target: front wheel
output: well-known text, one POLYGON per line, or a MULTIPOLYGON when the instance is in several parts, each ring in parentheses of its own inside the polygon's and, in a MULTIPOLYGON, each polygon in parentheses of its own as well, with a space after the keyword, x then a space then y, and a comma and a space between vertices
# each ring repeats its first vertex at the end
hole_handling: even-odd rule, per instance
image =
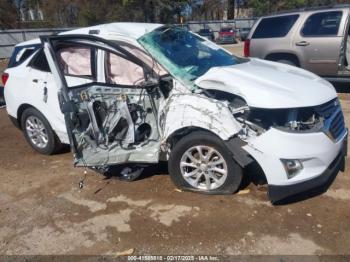
POLYGON ((191 133, 177 142, 171 152, 168 164, 171 177, 176 186, 182 189, 209 194, 231 194, 237 191, 240 185, 242 178, 242 168, 237 164, 221 139, 209 133, 200 131, 191 133))

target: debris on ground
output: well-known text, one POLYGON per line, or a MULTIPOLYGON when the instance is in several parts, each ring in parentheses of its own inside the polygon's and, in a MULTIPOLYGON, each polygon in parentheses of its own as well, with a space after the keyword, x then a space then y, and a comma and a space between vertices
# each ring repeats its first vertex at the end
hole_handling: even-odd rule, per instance
POLYGON ((119 178, 122 180, 129 181, 133 181, 137 179, 142 173, 144 169, 144 167, 137 167, 134 169, 133 169, 130 167, 125 167, 120 173, 121 177, 119 178))
POLYGON ((250 193, 250 189, 243 189, 245 190, 241 190, 236 194, 241 195, 242 195, 250 193))
POLYGON ((116 256, 129 256, 133 254, 134 252, 134 248, 133 248, 119 252, 116 253, 116 256))

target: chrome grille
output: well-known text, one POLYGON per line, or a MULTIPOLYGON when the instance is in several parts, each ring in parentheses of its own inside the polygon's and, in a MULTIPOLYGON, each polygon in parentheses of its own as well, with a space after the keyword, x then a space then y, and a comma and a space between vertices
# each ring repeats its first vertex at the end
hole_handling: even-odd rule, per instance
POLYGON ((316 110, 320 116, 324 117, 324 132, 331 138, 336 141, 340 139, 346 132, 345 123, 343 115, 340 104, 338 99, 334 99, 316 108, 316 110))
POLYGON ((333 138, 337 140, 342 135, 345 130, 345 126, 344 119, 342 112, 343 111, 338 111, 335 116, 331 123, 330 128, 329 130, 333 138))

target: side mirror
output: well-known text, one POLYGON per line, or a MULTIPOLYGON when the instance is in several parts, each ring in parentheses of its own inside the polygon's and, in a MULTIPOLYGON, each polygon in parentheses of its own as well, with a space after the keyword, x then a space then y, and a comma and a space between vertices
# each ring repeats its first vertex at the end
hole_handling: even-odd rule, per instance
POLYGON ((159 85, 159 80, 156 78, 149 76, 144 81, 139 84, 140 87, 145 88, 149 88, 154 87, 159 85))

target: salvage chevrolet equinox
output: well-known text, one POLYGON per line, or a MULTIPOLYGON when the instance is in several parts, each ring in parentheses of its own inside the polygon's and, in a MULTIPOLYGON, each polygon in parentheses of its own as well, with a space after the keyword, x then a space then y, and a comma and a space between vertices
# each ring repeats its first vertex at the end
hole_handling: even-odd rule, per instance
POLYGON ((243 170, 252 164, 259 166, 267 179, 269 198, 273 203, 292 195, 320 186, 344 168, 344 158, 346 154, 347 133, 341 108, 335 90, 331 84, 312 73, 292 66, 257 59, 239 58, 206 39, 182 28, 156 24, 114 23, 70 31, 56 36, 45 37, 18 45, 3 77, 8 114, 15 124, 21 128, 29 144, 40 153, 54 154, 62 143, 70 143, 75 165, 100 169, 124 163, 157 163, 162 160, 168 160, 169 172, 174 183, 181 189, 210 194, 230 194, 238 190, 243 176, 243 170))

